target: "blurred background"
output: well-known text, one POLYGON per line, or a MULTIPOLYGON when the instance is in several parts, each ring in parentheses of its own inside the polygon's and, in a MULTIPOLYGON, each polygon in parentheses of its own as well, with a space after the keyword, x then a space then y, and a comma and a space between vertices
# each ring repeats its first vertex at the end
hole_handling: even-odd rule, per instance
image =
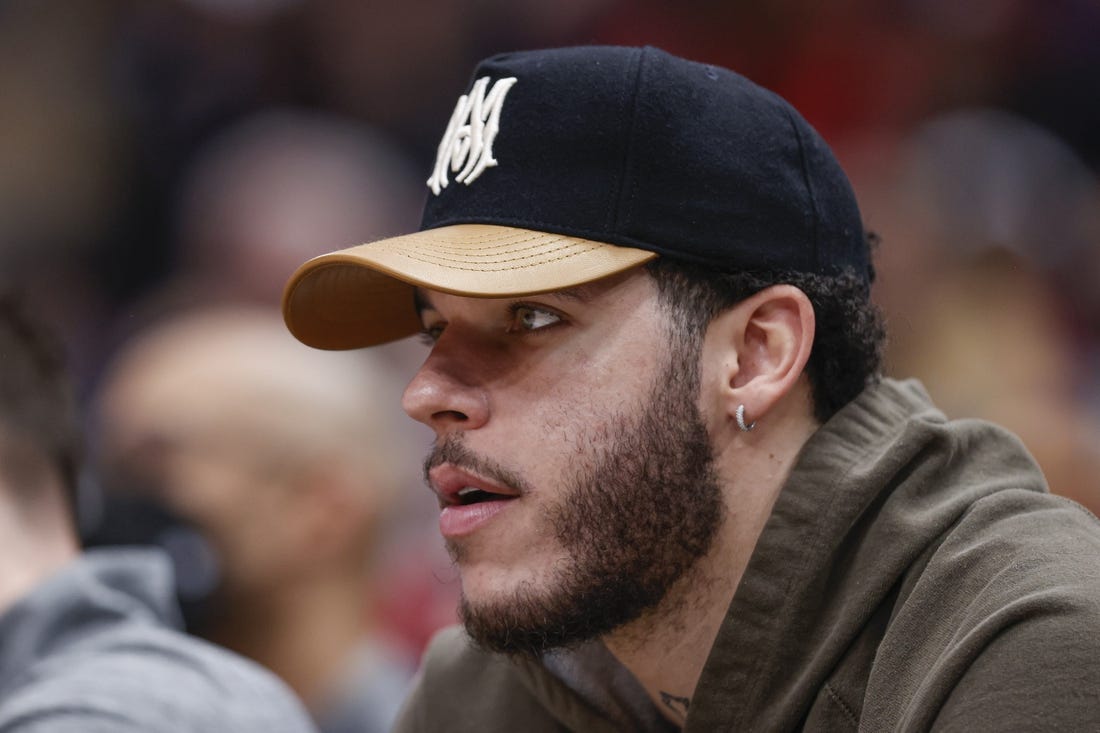
MULTIPOLYGON (((889 374, 920 377, 951 417, 989 417, 1015 430, 1039 459, 1054 489, 1100 512, 1100 5, 1094 0, 446 0, 0 0, 0 278, 28 292, 36 309, 62 328, 89 415, 93 455, 108 466, 89 480, 86 520, 100 535, 111 496, 140 497, 132 477, 139 475, 172 521, 195 523, 214 549, 192 550, 188 558, 228 556, 230 541, 202 524, 215 521, 164 487, 179 480, 186 430, 178 425, 136 427, 140 438, 111 436, 103 416, 134 408, 109 388, 135 339, 197 310, 274 309, 289 272, 311 255, 415 228, 439 137, 475 60, 498 51, 579 43, 652 44, 690 58, 731 67, 790 99, 831 144, 853 179, 868 227, 881 237, 875 295, 890 320, 889 374)), ((372 533, 370 552, 370 628, 393 654, 414 661, 430 632, 451 619, 455 587, 417 466, 430 437, 401 415, 396 398, 371 400, 371 419, 387 427, 408 471, 391 471, 360 531, 372 533)), ((417 344, 399 343, 377 350, 371 369, 406 380, 424 354, 417 344)), ((299 537, 307 548, 318 527, 277 530, 276 507, 244 512, 231 525, 258 523, 274 537, 299 537)), ((274 425, 276 412, 307 429, 311 418, 289 403, 253 424, 274 425)), ((198 582, 197 606, 231 574, 225 568, 198 582)), ((186 412, 165 399, 140 404, 154 416, 186 412)), ((196 376, 175 376, 160 390, 189 405, 175 388, 196 376)), ((244 419, 222 444, 259 434, 244 419)), ((277 351, 260 352, 272 362, 298 363, 277 351)), ((216 403, 227 414, 245 399, 216 403)), ((288 500, 286 511, 300 518, 303 507, 288 500)))

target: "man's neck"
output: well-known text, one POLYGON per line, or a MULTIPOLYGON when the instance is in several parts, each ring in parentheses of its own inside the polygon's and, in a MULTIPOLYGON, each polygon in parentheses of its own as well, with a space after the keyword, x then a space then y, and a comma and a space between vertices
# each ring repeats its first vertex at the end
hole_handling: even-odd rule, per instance
POLYGON ((637 678, 664 716, 678 725, 683 724, 706 659, 722 624, 748 558, 734 558, 740 550, 725 537, 718 537, 710 553, 698 562, 692 570, 678 581, 661 605, 653 612, 604 638, 606 646, 637 678))
POLYGON ((785 432, 779 440, 784 444, 759 448, 747 456, 730 451, 716 455, 716 464, 726 490, 726 515, 710 550, 672 589, 657 609, 605 638, 605 645, 635 676, 667 719, 679 725, 684 723, 705 664, 764 526, 801 447, 816 428, 817 424, 807 421, 794 430, 785 432))
POLYGON ((78 556, 79 550, 74 531, 68 521, 60 518, 55 522, 40 521, 36 518, 29 518, 0 496, 0 614, 5 611, 28 593, 41 582, 59 570, 78 556))

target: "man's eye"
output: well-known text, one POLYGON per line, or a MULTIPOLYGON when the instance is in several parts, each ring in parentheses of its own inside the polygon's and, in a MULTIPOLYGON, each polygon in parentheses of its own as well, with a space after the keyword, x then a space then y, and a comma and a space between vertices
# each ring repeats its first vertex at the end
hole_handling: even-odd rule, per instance
POLYGON ((535 331, 561 322, 561 317, 551 311, 520 304, 512 306, 513 324, 512 329, 519 331, 535 331))
POLYGON ((438 325, 426 326, 420 332, 419 337, 422 343, 428 346, 433 346, 438 340, 443 330, 443 324, 436 324, 438 325))

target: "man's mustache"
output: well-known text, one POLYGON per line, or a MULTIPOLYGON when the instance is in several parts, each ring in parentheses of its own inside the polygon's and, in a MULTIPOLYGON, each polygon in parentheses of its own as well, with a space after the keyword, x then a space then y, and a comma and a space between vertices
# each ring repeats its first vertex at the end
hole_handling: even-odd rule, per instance
POLYGON ((425 483, 430 485, 429 472, 438 465, 449 464, 468 471, 513 489, 522 494, 528 493, 530 489, 528 483, 517 474, 491 459, 477 454, 468 448, 464 442, 462 433, 453 433, 440 442, 436 443, 424 461, 423 472, 425 483))

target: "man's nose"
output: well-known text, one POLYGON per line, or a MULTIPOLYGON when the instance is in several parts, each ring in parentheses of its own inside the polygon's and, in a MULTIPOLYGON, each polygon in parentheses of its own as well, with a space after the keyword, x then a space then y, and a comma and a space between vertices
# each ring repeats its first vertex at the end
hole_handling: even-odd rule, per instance
POLYGON ((437 344, 406 388, 402 401, 403 408, 412 418, 429 426, 439 435, 455 430, 473 430, 485 424, 489 416, 488 396, 482 386, 483 378, 469 361, 461 359, 459 354, 441 348, 442 344, 437 344))

